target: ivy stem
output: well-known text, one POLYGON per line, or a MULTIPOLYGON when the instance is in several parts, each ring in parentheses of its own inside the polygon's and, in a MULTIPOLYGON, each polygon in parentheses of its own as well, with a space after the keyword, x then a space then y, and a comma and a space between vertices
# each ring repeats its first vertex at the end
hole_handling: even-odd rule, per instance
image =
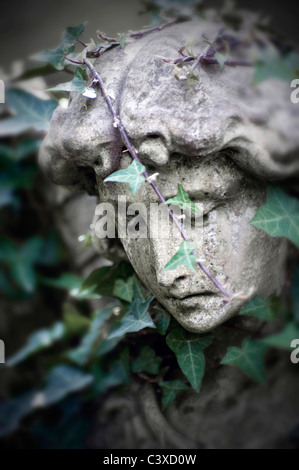
MULTIPOLYGON (((133 145, 132 144, 125 129, 119 116, 115 111, 110 97, 105 88, 104 83, 92 64, 87 58, 82 59, 90 71, 93 79, 93 84, 97 83, 102 93, 114 120, 114 126, 117 127, 121 135, 123 141, 130 153, 133 159, 139 163, 142 164, 133 145)), ((178 229, 184 241, 189 241, 183 227, 175 215, 170 209, 159 189, 155 183, 150 180, 149 183, 166 209, 170 217, 178 229)), ((200 261, 196 261, 198 265, 205 274, 222 294, 230 300, 233 298, 233 294, 226 290, 200 261)), ((150 178, 146 169, 143 174, 146 179, 150 178)), ((198 256, 193 250, 192 254, 198 256)))
MULTIPOLYGON (((174 19, 162 24, 158 25, 150 28, 135 32, 128 34, 128 36, 133 38, 137 38, 137 39, 144 36, 145 35, 155 31, 160 31, 167 27, 172 26, 172 25, 182 21, 184 21, 180 19, 174 19)), ((100 32, 98 32, 98 37, 103 40, 110 43, 118 43, 118 40, 115 38, 109 37, 100 32)))

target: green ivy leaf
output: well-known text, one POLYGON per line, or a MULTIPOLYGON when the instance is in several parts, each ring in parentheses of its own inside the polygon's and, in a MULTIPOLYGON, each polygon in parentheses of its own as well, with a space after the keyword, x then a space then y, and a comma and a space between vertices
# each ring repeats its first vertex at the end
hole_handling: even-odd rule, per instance
POLYGON ((167 311, 163 310, 160 310, 155 313, 155 323, 158 331, 161 335, 165 335, 169 326, 171 318, 169 313, 167 311))
POLYGON ((184 265, 189 269, 193 271, 195 270, 195 266, 194 266, 196 258, 197 258, 195 254, 193 253, 195 248, 193 244, 192 244, 188 241, 183 241, 180 245, 178 252, 174 255, 164 268, 164 271, 171 270, 176 268, 180 265, 184 265))
POLYGON ((177 205, 183 210, 188 210, 195 214, 198 213, 200 214, 201 212, 194 202, 192 202, 188 195, 188 193, 186 192, 181 184, 178 184, 178 192, 176 197, 168 199, 165 204, 172 205, 170 204, 177 205))
POLYGON ((177 328, 168 334, 166 341, 168 346, 175 354, 179 365, 182 371, 189 381, 195 391, 199 393, 201 386, 202 379, 204 375, 205 365, 205 359, 203 351, 205 349, 211 344, 213 338, 212 334, 199 335, 190 333, 181 328, 177 328))
POLYGON ((133 290, 133 286, 134 278, 132 275, 126 282, 122 279, 117 279, 115 282, 113 290, 113 296, 126 301, 128 302, 132 302, 134 293, 133 290))
POLYGON ((290 343, 295 339, 299 339, 299 326, 292 322, 287 323, 283 330, 280 332, 271 336, 264 338, 261 342, 265 345, 277 348, 287 350, 291 350, 290 343))
POLYGON ((81 313, 75 306, 67 302, 63 306, 63 322, 65 326, 67 332, 71 335, 78 334, 82 335, 83 331, 84 332, 90 327, 91 323, 90 319, 83 315, 81 313))
POLYGON ((16 284, 28 293, 33 293, 35 290, 37 282, 37 277, 35 267, 40 257, 41 249, 43 245, 43 240, 38 237, 33 237, 25 243, 20 248, 16 246, 8 240, 2 239, 0 241, 0 261, 1 261, 9 265, 12 278, 16 284))
POLYGON ((243 341, 241 348, 235 347, 229 347, 227 353, 223 359, 222 358, 221 364, 235 366, 242 370, 246 374, 254 380, 260 383, 265 383, 266 379, 265 376, 264 357, 267 350, 267 346, 259 341, 249 340, 247 339, 243 341))
POLYGON ((80 39, 84 32, 87 23, 86 21, 74 27, 67 27, 62 36, 62 43, 71 45, 75 45, 78 39, 80 39))
POLYGON ((127 44, 132 41, 132 39, 128 34, 122 33, 118 33, 118 41, 122 49, 124 49, 127 44))
POLYGON ((292 241, 299 248, 299 200, 286 194, 285 192, 276 187, 270 187, 268 191, 266 204, 259 208, 255 216, 251 222, 252 225, 263 230, 271 236, 276 237, 285 237, 292 241))
POLYGON ((273 296, 272 296, 265 300, 262 296, 258 296, 253 299, 246 305, 242 308, 239 314, 242 315, 247 315, 254 316, 264 321, 271 322, 277 317, 279 309, 281 303, 279 299, 273 296))
POLYGON ((51 369, 46 378, 46 383, 44 389, 30 391, 8 401, 0 403, 0 438, 16 430, 21 420, 27 415, 35 410, 50 406, 60 401, 71 393, 81 390, 91 385, 94 379, 91 374, 87 374, 75 368, 64 365, 60 365, 51 369))
POLYGON ((16 115, 14 116, 0 121, 0 137, 16 135, 29 130, 33 129, 39 132, 48 130, 51 117, 54 110, 57 106, 57 102, 50 100, 42 100, 27 92, 17 89, 10 89, 6 91, 6 101, 9 107, 16 115))
POLYGON ((160 382, 159 384, 163 391, 162 400, 162 409, 165 410, 175 399, 177 395, 180 391, 188 390, 189 387, 180 380, 172 380, 174 381, 170 381, 160 382))
POLYGON ((227 57, 223 54, 221 53, 216 51, 214 55, 214 57, 217 61, 220 66, 221 70, 223 70, 225 66, 225 61, 226 63, 227 57))
POLYGON ((89 330, 82 338, 79 346, 68 351, 66 355, 70 360, 76 364, 81 366, 85 364, 96 355, 96 347, 99 341, 100 331, 104 324, 113 314, 113 309, 117 306, 117 302, 113 302, 106 308, 99 311, 95 313, 90 326, 89 330))
POLYGON ((66 56, 73 52, 77 41, 83 34, 86 22, 74 27, 68 27, 64 32, 62 38, 62 42, 57 48, 53 49, 47 49, 36 54, 31 57, 34 61, 35 60, 43 62, 47 62, 58 70, 63 70, 67 62, 66 60, 66 56))
POLYGON ((134 274, 134 271, 132 267, 128 262, 123 261, 118 264, 114 266, 107 266, 96 269, 85 279, 82 285, 82 289, 88 289, 91 287, 96 287, 102 290, 98 292, 103 295, 112 295, 114 287, 115 280, 120 279, 126 280, 134 274), (107 285, 105 284, 107 281, 107 285))
POLYGON ((97 365, 92 368, 93 376, 94 374, 95 381, 93 389, 93 395, 97 396, 112 387, 130 383, 130 376, 129 353, 129 349, 126 347, 119 353, 118 358, 112 361, 109 365, 108 371, 103 370, 102 368, 97 365))
POLYGON ((156 327, 148 311, 149 306, 152 301, 154 297, 151 297, 145 301, 138 299, 134 299, 127 312, 120 321, 116 323, 110 332, 107 339, 111 340, 115 338, 123 338, 125 334, 139 331, 145 328, 156 328, 156 327))
POLYGON ((53 343, 62 339, 65 337, 66 331, 65 327, 62 322, 57 322, 50 328, 37 331, 30 336, 25 347, 24 347, 7 360, 6 364, 9 366, 14 366, 22 362, 37 352, 45 348, 50 347, 53 343))
POLYGON ((132 366, 132 371, 135 372, 145 371, 153 375, 157 375, 159 371, 162 360, 162 358, 156 356, 155 352, 150 346, 146 346, 141 349, 139 356, 133 361, 132 366))
POLYGON ((298 54, 291 52, 284 56, 277 53, 266 51, 263 56, 256 62, 255 67, 254 84, 257 84, 271 78, 274 78, 290 82, 294 79, 299 77, 299 65, 298 54))
POLYGON ((52 65, 55 69, 60 71, 63 70, 66 64, 71 64, 66 59, 67 56, 74 51, 75 46, 67 44, 61 43, 57 48, 53 49, 46 49, 32 56, 31 55, 31 59, 42 62, 46 62, 52 65))
POLYGON ((74 275, 70 273, 63 273, 60 277, 56 278, 50 278, 40 277, 39 279, 42 284, 58 288, 67 290, 72 297, 79 299, 91 299, 93 298, 98 299, 102 297, 95 291, 95 286, 88 288, 84 289, 82 286, 83 280, 74 275))
POLYGON ((134 160, 129 167, 123 170, 116 171, 106 178, 105 178, 104 182, 113 182, 128 183, 130 187, 132 194, 135 195, 141 185, 145 180, 143 174, 146 169, 143 165, 134 160))
POLYGON ((86 82, 88 78, 85 70, 77 66, 74 77, 71 81, 59 84, 52 88, 48 89, 48 91, 58 91, 77 92, 89 98, 95 99, 97 95, 94 89, 86 86, 86 82))

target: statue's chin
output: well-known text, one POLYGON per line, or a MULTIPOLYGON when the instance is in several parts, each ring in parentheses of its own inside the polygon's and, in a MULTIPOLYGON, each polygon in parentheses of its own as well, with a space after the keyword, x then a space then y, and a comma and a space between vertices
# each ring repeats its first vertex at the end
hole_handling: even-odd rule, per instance
POLYGON ((224 297, 215 294, 211 295, 212 294, 203 295, 192 296, 181 299, 159 299, 162 304, 180 324, 185 329, 195 333, 202 334, 212 330, 237 314, 244 303, 244 301, 235 300, 229 303, 224 304, 224 297))

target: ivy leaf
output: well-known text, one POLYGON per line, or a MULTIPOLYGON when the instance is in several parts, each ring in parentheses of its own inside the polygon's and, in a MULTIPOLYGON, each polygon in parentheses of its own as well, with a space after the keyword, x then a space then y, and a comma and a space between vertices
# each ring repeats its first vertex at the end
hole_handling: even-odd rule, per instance
POLYGON ((87 374, 75 368, 64 365, 60 365, 51 369, 46 378, 45 386, 43 389, 30 391, 8 401, 0 403, 0 438, 16 430, 21 420, 27 415, 38 409, 44 408, 52 405, 60 401, 69 394, 83 389, 91 385, 94 379, 91 374, 87 374))
POLYGON ((112 296, 116 295, 113 293, 117 280, 122 279, 120 280, 126 281, 135 273, 131 265, 124 261, 123 261, 116 266, 108 266, 96 269, 82 282, 81 290, 86 291, 93 289, 93 292, 96 294, 108 296, 112 296))
POLYGON ((264 357, 267 350, 267 346, 259 341, 245 339, 243 342, 241 348, 235 347, 229 347, 227 353, 223 359, 222 358, 221 364, 236 366, 237 367, 254 380, 260 383, 265 383, 266 379, 265 376, 264 357))
POLYGON ((83 35, 87 22, 86 21, 74 27, 67 27, 65 31, 63 33, 62 39, 62 43, 71 45, 75 45, 78 39, 83 35))
POLYGON ((180 245, 178 252, 174 255, 164 268, 164 271, 171 270, 176 268, 180 265, 184 265, 189 269, 193 271, 195 270, 194 264, 197 257, 193 252, 194 252, 195 247, 188 241, 183 241, 180 245))
POLYGON ((26 345, 19 351, 7 360, 6 364, 9 366, 14 366, 22 362, 34 354, 42 349, 50 347, 53 343, 62 339, 65 337, 66 331, 65 327, 62 322, 57 322, 51 327, 47 329, 43 329, 36 332, 32 334, 28 340, 26 345))
POLYGON ((137 372, 144 371, 150 374, 154 375, 158 374, 159 370, 162 360, 162 358, 156 356, 155 352, 150 346, 146 346, 141 349, 139 356, 133 361, 132 366, 132 371, 137 372))
POLYGON ((155 312, 155 323, 158 331, 161 335, 165 335, 169 326, 171 318, 169 313, 167 311, 163 310, 159 310, 156 314, 155 312))
POLYGON ((214 55, 214 57, 217 61, 220 66, 221 70, 223 70, 225 66, 225 61, 226 63, 227 57, 223 54, 221 53, 216 51, 214 55))
POLYGON ((299 326, 292 322, 289 323, 287 323, 283 330, 280 332, 271 336, 265 338, 261 340, 262 343, 268 346, 286 350, 291 350, 291 342, 295 339, 299 339, 299 326))
POLYGON ((106 308, 95 313, 91 323, 89 331, 82 338, 79 346, 68 351, 66 354, 67 357, 76 364, 81 366, 87 363, 88 360, 92 359, 95 355, 96 347, 99 340, 100 335, 100 331, 106 321, 113 315, 113 311, 117 304, 115 301, 106 308))
POLYGON ((63 273, 60 277, 56 278, 50 278, 40 277, 40 281, 42 284, 50 286, 67 290, 72 297, 79 299, 89 299, 94 298, 98 299, 102 297, 95 291, 95 286, 88 288, 84 289, 82 286, 83 280, 74 275, 70 273, 63 273))
POLYGON ((74 51, 75 46, 71 44, 67 44, 61 43, 57 48, 53 49, 46 49, 32 56, 31 55, 31 59, 42 62, 46 62, 52 65, 55 69, 60 71, 64 69, 66 63, 69 63, 66 59, 67 56, 74 51))
POLYGON ((270 187, 268 190, 266 204, 259 208, 255 216, 251 222, 252 225, 263 230, 271 236, 276 237, 285 237, 292 241, 299 248, 299 200, 286 194, 285 192, 276 187, 270 187))
POLYGON ((159 385, 163 390, 162 401, 162 409, 165 410, 175 399, 177 395, 180 391, 188 390, 189 387, 180 380, 172 380, 174 381, 170 381, 160 382, 159 385))
POLYGON ((147 169, 141 164, 134 160, 129 167, 123 170, 116 171, 106 178, 105 178, 104 182, 113 182, 128 183, 130 187, 132 194, 135 195, 141 185, 145 180, 145 178, 142 173, 147 169))
POLYGON ((15 135, 33 129, 39 132, 48 130, 51 117, 54 110, 57 106, 57 102, 50 100, 42 100, 31 94, 22 90, 16 89, 9 89, 6 93, 6 101, 9 107, 15 114, 14 116, 0 121, 0 137, 15 135))
POLYGON ((271 78, 274 78, 289 82, 294 79, 299 77, 299 61, 297 53, 291 52, 284 56, 280 55, 279 53, 275 53, 267 51, 256 63, 255 66, 254 84, 257 84, 271 78))
POLYGON ((9 265, 12 278, 16 284, 29 294, 34 292, 37 282, 36 272, 34 267, 37 263, 39 259, 43 241, 40 237, 32 237, 20 248, 16 246, 8 240, 2 239, 0 241, 0 261, 1 261, 9 265))
POLYGON ((90 319, 81 314, 80 311, 71 304, 66 302, 63 306, 63 322, 65 326, 67 333, 72 334, 70 335, 78 334, 82 335, 82 332, 85 332, 89 328, 91 323, 90 319))
POLYGON ((183 210, 190 210, 193 214, 198 213, 200 214, 201 212, 194 202, 193 203, 189 197, 187 192, 186 192, 181 184, 178 184, 178 192, 176 197, 168 199, 166 202, 168 205, 172 204, 177 205, 183 210))
POLYGON ((122 49, 124 49, 127 44, 132 41, 132 39, 128 34, 122 33, 118 33, 118 41, 122 49))
POLYGON ((151 297, 145 301, 138 299, 134 299, 127 312, 120 321, 115 324, 113 328, 109 334, 107 339, 110 340, 117 338, 122 338, 127 333, 137 332, 145 328, 156 328, 156 327, 148 311, 148 308, 154 297, 151 297))
POLYGON ((199 335, 190 333, 181 328, 177 328, 168 334, 166 341, 168 346, 175 354, 179 365, 182 371, 189 381, 195 391, 199 393, 201 386, 202 379, 204 375, 205 365, 205 359, 203 351, 205 349, 211 344, 213 338, 212 334, 199 335))
POLYGON ((115 282, 113 290, 113 296, 126 301, 128 302, 132 302, 133 298, 133 286, 134 278, 132 275, 126 282, 122 279, 117 279, 115 282))
POLYGON ((239 314, 242 315, 247 315, 254 316, 264 321, 271 322, 277 317, 280 305, 280 301, 277 297, 272 296, 265 300, 262 296, 258 296, 253 299, 246 305, 242 308, 239 314))
POLYGON ((118 358, 112 361, 109 365, 108 371, 104 371, 102 368, 97 365, 92 368, 92 371, 95 378, 95 381, 93 389, 93 394, 96 396, 104 392, 109 388, 124 384, 129 384, 130 382, 129 350, 126 346, 119 354, 118 358))
POLYGON ((93 99, 97 97, 97 95, 94 89, 86 86, 86 80, 88 79, 87 74, 85 70, 77 66, 74 77, 71 81, 59 84, 52 88, 48 89, 48 91, 61 91, 74 92, 78 92, 87 97, 93 99))
POLYGON ((74 27, 68 27, 64 32, 62 38, 62 42, 57 48, 53 49, 47 49, 36 54, 31 57, 34 61, 35 60, 43 62, 47 62, 58 70, 63 70, 66 62, 66 56, 73 52, 77 41, 83 34, 86 22, 74 27))

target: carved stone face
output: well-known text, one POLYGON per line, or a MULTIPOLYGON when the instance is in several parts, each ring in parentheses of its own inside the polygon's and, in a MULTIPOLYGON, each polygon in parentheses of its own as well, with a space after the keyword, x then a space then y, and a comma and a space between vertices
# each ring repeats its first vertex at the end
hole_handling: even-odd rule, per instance
MULTIPOLYGON (((217 274, 219 281, 228 283, 227 287, 235 292, 251 290, 251 296, 279 294, 284 280, 284 266, 286 255, 286 241, 275 239, 249 224, 255 213, 265 201, 267 181, 283 179, 298 171, 298 161, 293 158, 298 149, 298 110, 293 108, 289 96, 289 84, 270 79, 258 86, 252 87, 253 69, 245 67, 226 67, 222 72, 217 64, 196 69, 198 81, 190 82, 175 80, 172 67, 156 56, 177 58, 179 48, 189 40, 196 38, 193 48, 196 54, 204 50, 203 33, 213 40, 219 31, 219 24, 194 21, 178 25, 138 40, 122 49, 116 48, 106 53, 98 60, 96 67, 102 78, 141 161, 147 168, 150 174, 158 172, 157 185, 166 199, 176 196, 178 183, 182 184, 192 200, 203 205, 203 223, 190 233, 190 241, 196 244, 206 267, 217 274)), ((85 189, 94 194, 96 186, 101 202, 111 202, 116 205, 119 194, 127 197, 127 204, 134 202, 142 203, 141 217, 147 220, 149 232, 155 230, 157 222, 150 210, 150 204, 159 202, 150 186, 145 182, 133 198, 127 184, 103 183, 103 179, 115 170, 126 167, 132 162, 128 154, 122 154, 123 145, 102 96, 92 101, 80 96, 73 96, 68 110, 57 110, 53 118, 51 130, 42 147, 40 161, 56 183, 85 189)), ((224 306, 223 298, 209 279, 198 269, 194 274, 182 265, 171 271, 162 271, 165 265, 178 249, 181 240, 173 230, 165 239, 163 226, 168 220, 166 214, 160 222, 161 237, 121 239, 125 251, 139 277, 160 302, 186 329, 200 333, 210 330, 238 312, 245 301, 235 300, 224 306)), ((235 59, 248 59, 248 50, 238 48, 230 54, 235 59)), ((118 224, 129 221, 118 220, 118 224)))

